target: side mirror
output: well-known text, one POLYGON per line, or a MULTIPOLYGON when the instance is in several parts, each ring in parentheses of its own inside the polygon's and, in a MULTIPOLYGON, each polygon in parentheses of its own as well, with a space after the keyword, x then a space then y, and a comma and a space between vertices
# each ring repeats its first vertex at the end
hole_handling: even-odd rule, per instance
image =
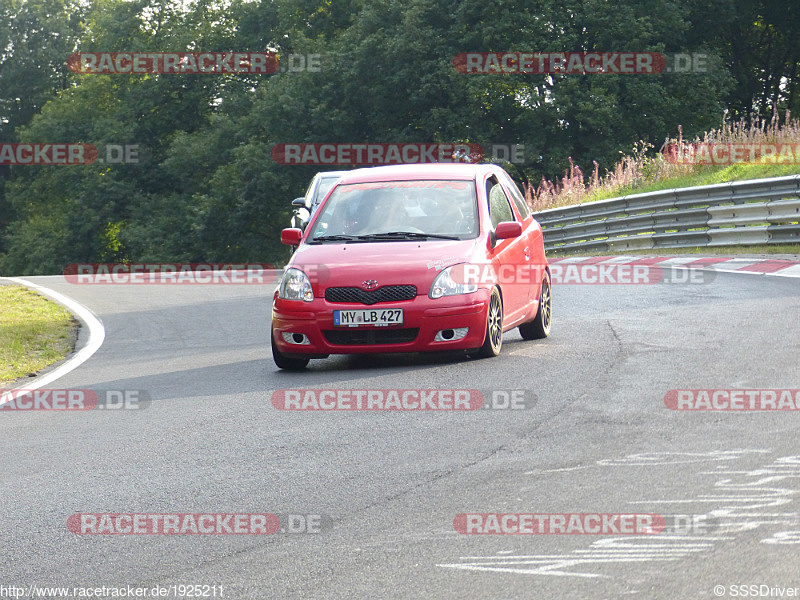
POLYGON ((304 207, 305 209, 306 205, 305 199, 304 197, 300 197, 295 199, 294 199, 291 204, 296 207, 304 207))
POLYGON ((522 233, 522 225, 518 222, 501 222, 496 226, 495 235, 496 239, 505 239, 519 237, 522 233))
POLYGON ((301 229, 297 228, 288 228, 282 230, 281 235, 281 243, 292 246, 299 246, 303 233, 301 229))

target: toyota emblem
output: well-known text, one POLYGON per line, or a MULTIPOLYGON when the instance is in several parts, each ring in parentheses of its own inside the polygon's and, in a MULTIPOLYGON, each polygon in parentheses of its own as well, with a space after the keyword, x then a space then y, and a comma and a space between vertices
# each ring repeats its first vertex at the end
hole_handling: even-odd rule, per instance
POLYGON ((374 290, 377 286, 377 282, 378 281, 370 279, 372 280, 367 280, 362 283, 362 288, 365 290, 374 290))

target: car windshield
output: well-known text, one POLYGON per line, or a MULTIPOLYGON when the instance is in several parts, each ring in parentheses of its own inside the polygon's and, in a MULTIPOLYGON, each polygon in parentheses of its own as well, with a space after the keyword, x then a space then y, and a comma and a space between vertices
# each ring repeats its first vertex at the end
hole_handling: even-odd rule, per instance
POLYGON ((346 238, 361 239, 389 234, 398 239, 418 239, 422 237, 442 237, 456 239, 470 239, 476 237, 478 232, 477 202, 474 182, 459 180, 416 180, 344 184, 337 186, 316 220, 309 239, 313 241, 350 241, 346 238))

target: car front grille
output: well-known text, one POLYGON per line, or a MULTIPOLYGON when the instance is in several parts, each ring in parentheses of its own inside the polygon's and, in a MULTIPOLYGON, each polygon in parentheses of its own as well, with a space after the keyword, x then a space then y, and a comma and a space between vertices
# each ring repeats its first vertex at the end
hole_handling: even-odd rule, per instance
POLYGON ((392 302, 415 299, 417 292, 416 286, 412 285, 388 285, 372 291, 367 291, 357 287, 333 287, 325 289, 325 298, 328 302, 335 303, 355 303, 367 305, 372 305, 383 302, 392 302))
POLYGON ((322 331, 325 338, 329 343, 337 345, 366 345, 389 344, 400 344, 413 342, 417 337, 419 332, 419 328, 399 328, 395 329, 373 328, 367 329, 327 330, 322 331))

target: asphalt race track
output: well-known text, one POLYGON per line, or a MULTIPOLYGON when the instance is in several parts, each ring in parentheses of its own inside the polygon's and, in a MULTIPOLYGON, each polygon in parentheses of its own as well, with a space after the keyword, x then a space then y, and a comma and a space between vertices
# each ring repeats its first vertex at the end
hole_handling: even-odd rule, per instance
POLYGON ((501 357, 479 361, 457 356, 399 355, 338 357, 312 362, 305 373, 279 372, 271 360, 268 337, 272 286, 70 285, 61 277, 33 277, 28 280, 69 296, 94 311, 105 327, 105 343, 88 361, 48 388, 142 391, 153 400, 136 410, 0 411, 2 495, 0 499, 0 584, 8 586, 132 586, 209 585, 225 598, 421 598, 506 600, 528 598, 639 598, 672 600, 743 596, 744 586, 800 587, 800 411, 677 411, 666 408, 664 396, 675 389, 800 389, 800 278, 718 273, 710 283, 554 286, 554 330, 547 340, 524 342, 515 330, 506 334, 501 357), (75 513, 266 513, 320 516, 320 532, 265 535, 80 535, 68 529, 67 519, 75 513), (283 411, 271 405, 272 391, 301 388, 340 390, 480 389, 486 398, 521 389, 529 408, 522 410, 427 411, 283 411), (705 519, 706 525, 652 535, 461 535, 453 526, 460 513, 654 514, 705 519))

